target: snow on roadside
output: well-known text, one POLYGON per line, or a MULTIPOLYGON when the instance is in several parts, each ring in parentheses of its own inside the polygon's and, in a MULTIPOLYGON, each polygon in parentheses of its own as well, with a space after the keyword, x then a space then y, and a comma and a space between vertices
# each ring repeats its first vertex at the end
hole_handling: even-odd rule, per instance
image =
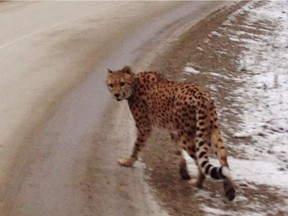
MULTIPOLYGON (((238 59, 239 67, 239 71, 245 71, 239 77, 243 87, 234 91, 237 101, 238 106, 242 106, 243 113, 239 114, 243 122, 241 126, 241 130, 234 133, 238 136, 250 137, 254 143, 244 143, 236 148, 245 152, 247 160, 232 158, 229 160, 232 168, 235 180, 239 181, 241 180, 258 185, 264 185, 275 188, 278 188, 276 192, 283 195, 284 201, 287 205, 288 179, 288 4, 284 1, 268 1, 260 5, 256 2, 249 3, 230 17, 229 21, 223 24, 232 23, 237 14, 246 14, 244 24, 240 29, 250 29, 253 33, 246 33, 242 31, 229 28, 229 36, 232 41, 238 41, 238 45, 244 49, 238 59)), ((288 205, 277 207, 283 212, 288 213, 288 205)), ((261 215, 267 215, 267 213, 259 214, 261 215)))
POLYGON ((186 73, 198 74, 201 72, 197 70, 191 66, 187 66, 182 70, 186 73))
MULTIPOLYGON (((203 204, 201 209, 209 215, 284 215, 288 214, 288 102, 288 3, 285 1, 251 1, 230 16, 222 25, 219 29, 219 32, 224 30, 231 41, 241 48, 241 54, 238 56, 239 76, 234 78, 228 77, 238 83, 241 87, 237 89, 232 89, 234 96, 236 106, 241 108, 241 113, 236 113, 242 121, 238 131, 228 130, 233 133, 235 138, 242 140, 242 144, 232 146, 233 150, 241 152, 241 158, 237 158, 229 157, 229 161, 235 183, 241 189, 241 183, 256 193, 264 188, 269 188, 274 193, 279 194, 281 201, 271 208, 269 205, 258 200, 249 200, 241 194, 235 198, 235 202, 240 203, 248 209, 253 209, 253 212, 244 210, 239 212, 222 210, 210 205, 203 204), (239 16, 245 20, 239 26, 239 16)), ((199 196, 211 199, 211 194, 203 194, 199 196)), ((212 36, 222 37, 217 31, 213 31, 212 36)), ((223 74, 219 74, 212 72, 210 73, 223 79, 223 74)), ((220 208, 223 203, 214 198, 212 202, 219 202, 220 208)), ((219 163, 215 160, 210 160, 213 162, 219 163)), ((186 65, 194 64, 190 62, 186 65)))
MULTIPOLYGON (((288 173, 288 77, 288 4, 284 1, 270 1, 254 10, 253 3, 246 5, 242 10, 249 15, 245 18, 245 25, 249 27, 257 26, 261 23, 260 29, 268 29, 271 31, 260 34, 254 34, 253 37, 241 37, 237 31, 229 31, 232 37, 237 35, 244 50, 239 58, 240 70, 248 71, 242 75, 241 80, 245 82, 243 87, 234 92, 239 96, 239 104, 242 104, 244 111, 242 116, 243 122, 241 133, 251 137, 255 143, 252 145, 244 145, 243 148, 251 159, 261 160, 278 164, 278 168, 280 172, 288 173), (243 104, 243 96, 247 102, 243 104)), ((288 175, 285 180, 288 182, 288 175)))

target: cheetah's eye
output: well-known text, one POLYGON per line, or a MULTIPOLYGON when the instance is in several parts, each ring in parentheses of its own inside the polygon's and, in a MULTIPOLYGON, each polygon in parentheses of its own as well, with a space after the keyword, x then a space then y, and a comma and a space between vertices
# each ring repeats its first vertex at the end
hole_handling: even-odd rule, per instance
POLYGON ((125 85, 125 82, 120 82, 120 85, 121 87, 125 85))
POLYGON ((109 84, 107 85, 112 88, 113 87, 113 83, 111 83, 109 84))

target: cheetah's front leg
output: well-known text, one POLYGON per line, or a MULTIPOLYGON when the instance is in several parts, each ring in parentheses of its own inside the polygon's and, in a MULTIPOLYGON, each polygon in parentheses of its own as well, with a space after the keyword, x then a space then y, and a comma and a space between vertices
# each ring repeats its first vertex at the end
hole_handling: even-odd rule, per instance
POLYGON ((131 156, 127 159, 122 159, 118 160, 119 165, 127 167, 132 167, 134 163, 138 158, 138 154, 141 150, 149 136, 151 132, 151 129, 150 124, 144 124, 144 127, 141 123, 141 128, 139 124, 136 124, 137 128, 138 128, 137 132, 137 136, 133 149, 131 156))

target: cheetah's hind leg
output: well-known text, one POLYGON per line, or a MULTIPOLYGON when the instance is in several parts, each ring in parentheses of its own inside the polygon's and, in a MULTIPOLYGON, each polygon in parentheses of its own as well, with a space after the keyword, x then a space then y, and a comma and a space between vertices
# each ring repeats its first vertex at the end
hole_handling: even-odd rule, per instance
MULTIPOLYGON (((204 187, 203 186, 204 181, 206 176, 205 175, 198 166, 198 174, 196 178, 191 178, 189 174, 187 169, 187 165, 186 161, 183 156, 184 155, 181 155, 180 164, 179 162, 180 174, 181 178, 185 180, 190 180, 189 183, 193 186, 200 188, 204 187)), ((188 153, 191 158, 193 158, 197 166, 197 163, 194 152, 189 152, 191 153, 188 153)), ((188 154, 183 152, 182 152, 182 154, 188 154)))
POLYGON ((206 177, 204 173, 202 172, 201 168, 200 168, 195 155, 195 150, 188 152, 191 158, 193 158, 194 161, 198 169, 198 173, 197 177, 190 180, 189 183, 193 186, 199 188, 203 188, 203 184, 206 177))
MULTIPOLYGON (((206 177, 205 175, 197 165, 198 169, 198 173, 197 177, 190 180, 189 183, 193 186, 197 187, 198 188, 203 188, 203 184, 206 177)), ((198 163, 195 160, 196 164, 198 163)))
POLYGON ((187 166, 186 161, 183 156, 182 153, 182 149, 178 144, 179 140, 179 136, 177 132, 173 131, 170 131, 170 135, 171 139, 175 145, 177 149, 176 154, 179 155, 179 173, 182 180, 190 180, 191 178, 187 170, 187 166))

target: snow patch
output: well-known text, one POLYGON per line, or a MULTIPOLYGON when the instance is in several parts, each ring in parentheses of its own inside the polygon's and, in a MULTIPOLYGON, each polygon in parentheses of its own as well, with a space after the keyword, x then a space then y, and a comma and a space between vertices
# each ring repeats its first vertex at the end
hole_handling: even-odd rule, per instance
POLYGON ((184 67, 183 71, 186 73, 198 74, 201 72, 199 71, 194 68, 190 66, 185 66, 187 67, 184 67))
POLYGON ((195 48, 200 51, 204 51, 204 49, 200 47, 195 48))
MULTIPOLYGON (((245 197, 236 195, 235 204, 240 202, 248 207, 246 211, 224 211, 225 207, 221 208, 222 203, 215 196, 211 198, 211 194, 202 191, 196 194, 197 198, 211 201, 210 205, 202 204, 202 209, 209 215, 248 215, 252 216, 265 215, 275 215, 288 213, 288 201, 287 197, 288 189, 288 5, 286 1, 251 1, 234 13, 215 31, 210 33, 209 37, 214 36, 221 37, 220 32, 226 31, 228 38, 241 48, 241 52, 237 61, 239 65, 239 75, 232 77, 228 74, 224 76, 216 72, 208 74, 218 78, 232 80, 240 84, 238 89, 230 89, 234 92, 233 100, 235 105, 241 112, 235 113, 242 121, 236 131, 232 128, 228 128, 229 133, 239 140, 240 144, 233 146, 229 145, 234 151, 239 152, 239 158, 229 157, 228 162, 231 169, 231 174, 237 187, 243 187, 256 192, 266 186, 283 198, 282 203, 269 209, 266 205, 256 200, 250 201, 245 197), (235 30, 238 14, 244 21, 235 30), (248 209, 253 209, 252 213, 248 209)), ((195 173, 197 167, 187 153, 182 152, 187 162, 189 173, 195 173)), ((213 165, 219 166, 219 160, 208 158, 213 165)), ((227 55, 222 51, 218 51, 218 55, 227 55)), ((206 38, 203 42, 210 43, 210 39, 206 38)), ((210 89, 215 89, 212 83, 210 89)), ((225 112, 224 107, 220 114, 225 112)))
POLYGON ((213 36, 221 37, 222 35, 216 31, 212 31, 211 34, 213 36))
MULTIPOLYGON (((273 31, 267 33, 263 35, 259 34, 255 34, 252 38, 240 38, 241 45, 245 48, 239 60, 240 68, 244 68, 248 72, 241 79, 245 81, 243 89, 238 90, 239 99, 238 103, 242 103, 241 98, 245 95, 248 103, 242 104, 244 111, 242 118, 244 123, 240 134, 246 134, 252 138, 255 142, 254 146, 249 146, 247 152, 256 159, 265 161, 270 160, 282 167, 286 169, 288 165, 288 93, 288 60, 288 6, 286 1, 271 1, 255 10, 251 9, 251 5, 245 6, 245 10, 249 12, 245 22, 247 26, 252 26, 260 22, 273 23, 270 25, 262 26, 262 28, 271 29, 273 26, 273 31), (257 154, 255 148, 259 150, 257 154)), ((288 182, 287 175, 285 180, 288 182)))
POLYGON ((252 212, 246 212, 232 211, 228 211, 215 208, 207 207, 209 206, 202 205, 202 209, 208 214, 205 215, 212 216, 228 216, 226 215, 241 216, 245 215, 254 216, 262 216, 267 214, 263 212, 256 213, 258 212, 250 213, 252 212))
POLYGON ((278 164, 268 161, 245 160, 233 158, 229 158, 229 163, 230 165, 233 178, 239 180, 243 180, 247 182, 254 183, 258 185, 267 185, 280 188, 288 189, 288 173, 280 171, 279 168, 278 164))

